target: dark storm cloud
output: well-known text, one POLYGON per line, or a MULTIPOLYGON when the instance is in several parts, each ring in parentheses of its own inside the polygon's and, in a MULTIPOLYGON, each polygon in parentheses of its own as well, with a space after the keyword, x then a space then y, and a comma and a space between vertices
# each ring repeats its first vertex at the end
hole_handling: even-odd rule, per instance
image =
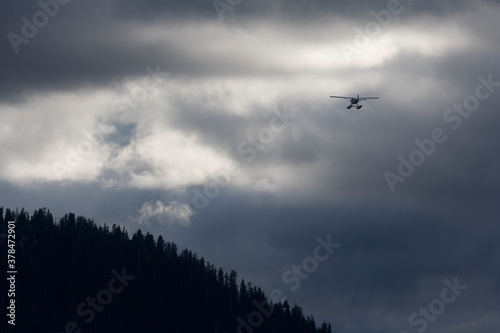
POLYGON ((152 63, 150 54, 158 54, 157 47, 153 45, 145 45, 136 39, 132 44, 123 34, 119 26, 99 22, 99 26, 92 26, 78 18, 74 20, 65 20, 61 20, 45 27, 43 31, 26 45, 20 45, 19 55, 3 53, 2 70, 6 74, 2 80, 2 90, 5 94, 49 90, 62 90, 71 89, 93 85, 110 85, 115 80, 130 76, 137 77, 146 74, 145 68, 148 64, 154 67, 156 63, 152 63))
MULTIPOLYGON (((92 1, 88 2, 74 1, 61 5, 46 22, 21 43, 16 39, 12 43, 7 34, 12 33, 23 38, 24 17, 33 24, 33 15, 43 11, 38 3, 19 3, 11 0, 1 3, 2 21, 0 32, 4 52, 0 56, 0 69, 3 73, 0 84, 3 99, 14 99, 24 92, 54 89, 58 90, 91 85, 107 85, 115 78, 143 75, 145 66, 159 63, 170 71, 184 75, 213 74, 247 74, 264 68, 228 57, 216 60, 208 53, 208 59, 192 55, 187 56, 197 45, 181 45, 170 40, 144 40, 148 32, 137 33, 142 24, 170 24, 173 30, 178 23, 192 21, 211 22, 222 25, 211 2, 203 1, 166 1, 162 2, 112 1, 92 1)), ((373 19, 369 10, 386 10, 387 1, 368 2, 361 4, 344 1, 244 1, 230 14, 234 16, 232 22, 244 24, 246 17, 256 21, 282 19, 289 23, 295 20, 309 20, 321 17, 331 17, 347 15, 351 19, 364 23, 373 19)), ((429 4, 411 3, 412 15, 444 15, 451 11, 465 10, 472 6, 467 1, 447 2, 429 4)))
MULTIPOLYGON (((388 7, 389 0, 361 1, 354 2, 347 0, 334 1, 320 0, 309 1, 297 0, 288 1, 282 0, 273 0, 269 1, 257 0, 233 1, 233 11, 227 11, 227 15, 233 14, 232 19, 258 19, 263 17, 267 19, 271 18, 294 19, 298 20, 313 19, 339 14, 345 15, 349 14, 355 16, 367 14, 370 9, 384 9, 388 7)), ((215 13, 213 2, 201 1, 187 1, 183 2, 167 1, 160 3, 153 1, 138 2, 130 0, 123 3, 116 3, 114 8, 119 14, 132 19, 144 19, 149 20, 162 17, 190 19, 213 18, 215 13)), ((462 0, 458 1, 441 1, 437 3, 417 2, 413 5, 412 0, 403 0, 394 4, 403 4, 412 3, 414 13, 429 13, 433 15, 441 15, 474 7, 469 1, 462 0)))

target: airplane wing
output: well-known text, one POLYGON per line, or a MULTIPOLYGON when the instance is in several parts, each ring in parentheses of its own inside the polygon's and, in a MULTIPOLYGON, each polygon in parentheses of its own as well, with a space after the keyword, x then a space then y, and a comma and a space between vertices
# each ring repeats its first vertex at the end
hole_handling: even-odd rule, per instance
POLYGON ((336 96, 329 96, 332 98, 340 98, 345 99, 349 101, 353 98, 351 97, 336 96))
POLYGON ((362 101, 370 99, 379 99, 379 97, 360 97, 359 100, 362 101))

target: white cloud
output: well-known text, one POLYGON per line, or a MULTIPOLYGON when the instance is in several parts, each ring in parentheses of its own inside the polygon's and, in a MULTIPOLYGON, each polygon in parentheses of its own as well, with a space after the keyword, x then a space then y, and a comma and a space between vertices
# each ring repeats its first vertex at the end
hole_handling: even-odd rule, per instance
POLYGON ((179 224, 185 226, 190 225, 192 217, 194 213, 190 206, 186 204, 180 203, 177 201, 170 201, 165 204, 159 200, 144 203, 138 213, 138 217, 130 217, 130 220, 139 224, 143 224, 149 226, 153 223, 157 223, 162 225, 173 224, 179 224))
POLYGON ((112 158, 107 166, 121 174, 127 186, 139 188, 174 189, 203 183, 212 174, 223 168, 232 161, 218 153, 211 147, 204 144, 194 135, 156 124, 150 133, 136 137, 132 143, 119 152, 116 157, 112 158))
POLYGON ((94 143, 86 143, 87 139, 83 133, 85 131, 92 131, 96 126, 99 114, 109 98, 109 93, 105 91, 98 92, 81 90, 68 93, 52 93, 45 95, 27 96, 25 103, 11 105, 7 104, 0 105, 0 113, 4 123, 0 130, 0 150, 4 158, 0 162, 0 174, 2 179, 19 183, 38 181, 42 182, 63 180, 72 181, 90 181, 96 177, 108 153, 107 147, 94 143), (66 165, 60 169, 59 173, 54 171, 54 165, 66 165), (80 151, 80 156, 75 156, 74 151, 80 151))

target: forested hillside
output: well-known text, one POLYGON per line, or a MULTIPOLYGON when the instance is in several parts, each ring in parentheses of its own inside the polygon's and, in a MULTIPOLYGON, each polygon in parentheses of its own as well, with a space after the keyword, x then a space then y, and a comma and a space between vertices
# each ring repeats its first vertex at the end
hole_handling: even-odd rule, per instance
MULTIPOLYGON (((200 332, 257 332, 328 333, 332 331, 330 324, 323 323, 319 329, 311 316, 305 316, 297 305, 290 306, 287 301, 272 303, 259 287, 238 279, 236 271, 226 272, 214 266, 188 249, 181 250, 173 243, 139 230, 130 238, 125 230, 119 226, 98 225, 91 219, 68 214, 56 222, 48 209, 39 209, 31 215, 26 212, 0 208, 0 232, 6 234, 8 221, 16 221, 15 228, 16 241, 15 254, 17 272, 15 290, 16 311, 15 326, 17 332, 157 332, 189 333, 200 332)), ((0 283, 2 292, 0 298, 2 308, 6 310, 9 300, 6 291, 10 288, 5 277, 0 283)), ((3 273, 7 271, 7 257, 2 255, 1 266, 3 273)), ((0 239, 4 253, 7 253, 7 243, 5 236, 0 239)))

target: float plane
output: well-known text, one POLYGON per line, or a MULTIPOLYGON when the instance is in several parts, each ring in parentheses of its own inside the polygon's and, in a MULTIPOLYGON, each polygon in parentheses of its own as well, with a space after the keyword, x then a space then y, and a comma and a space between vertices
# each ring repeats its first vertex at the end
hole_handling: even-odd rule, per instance
POLYGON ((350 105, 346 107, 348 108, 347 109, 353 108, 351 107, 356 106, 356 109, 359 109, 363 106, 358 104, 359 102, 371 99, 379 99, 379 97, 360 97, 359 94, 355 97, 351 97, 337 96, 329 96, 332 98, 341 98, 350 101, 350 105))

